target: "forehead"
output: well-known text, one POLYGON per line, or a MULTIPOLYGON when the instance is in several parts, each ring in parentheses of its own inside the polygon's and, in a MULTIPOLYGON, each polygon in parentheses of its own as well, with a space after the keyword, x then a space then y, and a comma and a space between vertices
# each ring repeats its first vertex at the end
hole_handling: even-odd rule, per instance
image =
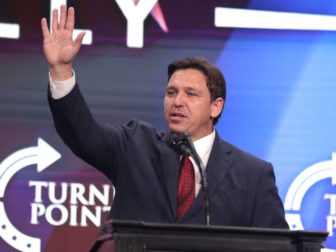
POLYGON ((202 86, 206 87, 207 83, 206 77, 202 71, 195 69, 191 68, 187 68, 189 69, 179 69, 174 72, 169 80, 168 85, 168 86, 175 85, 181 85, 202 86))

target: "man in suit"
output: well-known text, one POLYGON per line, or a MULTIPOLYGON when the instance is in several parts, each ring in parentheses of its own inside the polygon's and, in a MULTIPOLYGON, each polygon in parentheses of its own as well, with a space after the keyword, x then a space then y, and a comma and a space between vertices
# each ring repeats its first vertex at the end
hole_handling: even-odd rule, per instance
MULTIPOLYGON (((78 86, 72 68, 72 60, 78 53, 84 33, 80 33, 74 42, 72 36, 74 24, 74 9, 61 6, 60 22, 57 22, 57 10, 53 11, 52 33, 49 32, 46 19, 42 19, 42 29, 44 40, 44 50, 50 71, 50 83, 49 102, 57 131, 74 153, 106 175, 117 189, 110 214, 112 219, 138 220, 151 222, 205 224, 203 196, 200 190, 200 173, 194 160, 187 158, 189 170, 193 179, 187 190, 180 180, 184 168, 180 170, 181 156, 166 145, 167 134, 158 132, 150 125, 138 120, 133 120, 126 125, 118 126, 103 125, 95 121, 86 104, 78 86), (185 202, 183 192, 190 190, 192 194, 190 204, 181 211, 180 204, 185 202)), ((222 112, 226 96, 225 80, 219 69, 202 58, 190 57, 171 63, 168 68, 168 81, 164 103, 164 117, 171 132, 178 134, 188 132, 197 152, 205 166, 208 179, 211 219, 210 224, 216 225, 259 227, 288 228, 284 215, 283 206, 278 194, 272 165, 251 155, 220 139, 214 128, 222 112)))

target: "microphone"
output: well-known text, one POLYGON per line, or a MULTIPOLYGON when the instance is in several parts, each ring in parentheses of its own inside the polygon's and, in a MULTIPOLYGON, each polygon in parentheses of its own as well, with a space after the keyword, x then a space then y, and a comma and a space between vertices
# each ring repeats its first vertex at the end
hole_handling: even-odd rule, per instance
POLYGON ((188 155, 192 155, 192 151, 190 147, 190 145, 186 136, 188 134, 183 133, 181 134, 171 133, 167 135, 166 142, 168 146, 176 152, 181 155, 188 154, 188 155))
POLYGON ((206 225, 209 226, 210 224, 210 206, 209 201, 208 184, 206 175, 205 171, 205 167, 201 159, 197 153, 191 138, 187 132, 184 132, 180 134, 172 133, 168 134, 167 139, 166 137, 166 142, 169 147, 176 152, 181 155, 186 154, 190 155, 195 161, 198 167, 201 177, 201 186, 203 194, 204 199, 204 203, 205 215, 206 225))

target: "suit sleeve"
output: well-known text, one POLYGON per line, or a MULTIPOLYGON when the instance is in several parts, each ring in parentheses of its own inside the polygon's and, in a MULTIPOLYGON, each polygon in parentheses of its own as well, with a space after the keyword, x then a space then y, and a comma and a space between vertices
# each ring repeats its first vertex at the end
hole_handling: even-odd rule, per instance
POLYGON ((259 227, 281 228, 288 229, 288 225, 285 219, 283 204, 279 196, 277 187, 276 185, 274 171, 272 166, 270 163, 266 163, 266 164, 263 168, 262 173, 259 180, 256 197, 254 203, 254 213, 252 226, 259 227))
POLYGON ((132 133, 132 127, 113 127, 100 124, 94 119, 81 93, 77 84, 76 84, 73 90, 63 98, 56 100, 51 97, 49 92, 48 99, 54 121, 55 127, 58 133, 67 146, 79 157, 102 172, 114 182, 116 180, 118 165, 127 147, 128 139, 132 133))

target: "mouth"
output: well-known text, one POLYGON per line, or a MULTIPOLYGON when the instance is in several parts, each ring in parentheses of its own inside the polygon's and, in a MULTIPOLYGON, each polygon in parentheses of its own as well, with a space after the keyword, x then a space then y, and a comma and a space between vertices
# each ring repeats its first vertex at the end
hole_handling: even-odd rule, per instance
POLYGON ((174 119, 181 119, 186 117, 183 113, 175 112, 172 113, 171 112, 169 116, 174 119))
POLYGON ((171 123, 181 123, 186 117, 187 116, 183 113, 179 112, 171 112, 169 115, 169 116, 171 123))

